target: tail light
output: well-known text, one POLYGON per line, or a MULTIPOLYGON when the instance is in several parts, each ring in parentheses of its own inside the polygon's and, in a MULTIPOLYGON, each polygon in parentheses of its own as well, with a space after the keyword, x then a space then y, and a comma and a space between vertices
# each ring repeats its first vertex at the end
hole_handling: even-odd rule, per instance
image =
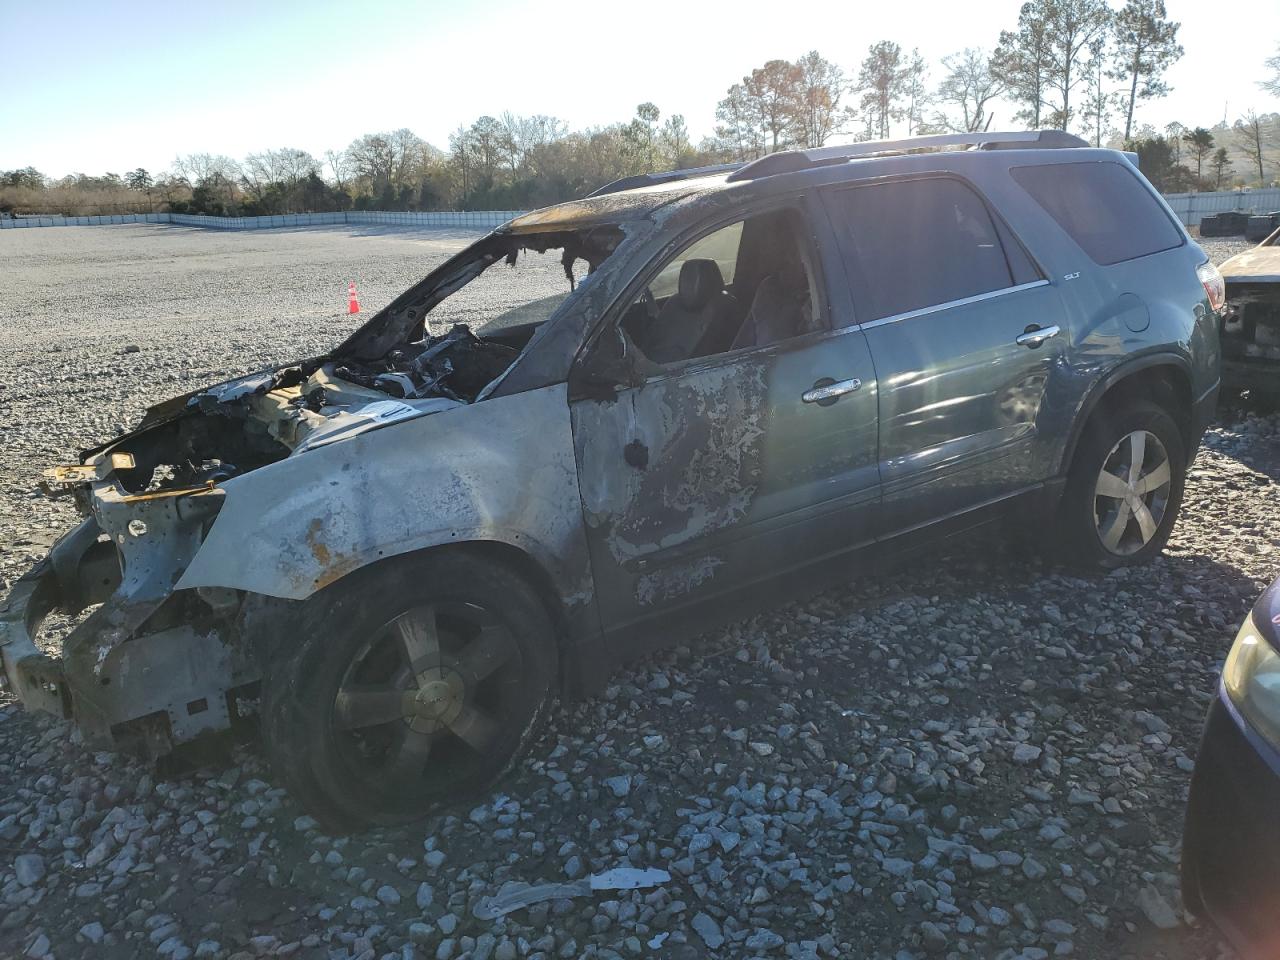
POLYGON ((1209 301, 1211 309, 1216 313, 1222 310, 1226 303, 1225 281, 1216 267, 1211 262, 1207 261, 1196 268, 1197 276, 1202 284, 1209 301))

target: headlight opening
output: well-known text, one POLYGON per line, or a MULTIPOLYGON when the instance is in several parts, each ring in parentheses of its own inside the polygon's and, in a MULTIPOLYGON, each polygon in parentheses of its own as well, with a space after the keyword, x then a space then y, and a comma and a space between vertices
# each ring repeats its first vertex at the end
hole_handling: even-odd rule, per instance
POLYGON ((1250 724, 1271 743, 1280 747, 1280 655, 1260 633, 1251 614, 1245 621, 1238 633, 1223 670, 1223 681, 1231 701, 1250 724))

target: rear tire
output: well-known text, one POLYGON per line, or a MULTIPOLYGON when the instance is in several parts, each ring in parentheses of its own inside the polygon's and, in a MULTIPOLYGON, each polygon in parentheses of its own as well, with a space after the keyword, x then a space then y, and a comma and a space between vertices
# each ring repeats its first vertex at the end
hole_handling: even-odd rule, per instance
POLYGON ((273 768, 296 800, 330 827, 340 829, 405 823, 488 788, 503 775, 544 723, 558 674, 556 634, 550 617, 537 591, 510 570, 459 550, 384 563, 345 578, 304 603, 296 644, 286 643, 265 672, 262 701, 263 737, 273 768))
POLYGON ((1071 465, 1059 513, 1059 538, 1068 560, 1080 566, 1106 570, 1147 562, 1165 547, 1181 505, 1185 480, 1185 448, 1178 426, 1163 408, 1146 400, 1127 402, 1121 409, 1099 411, 1086 429, 1071 465))

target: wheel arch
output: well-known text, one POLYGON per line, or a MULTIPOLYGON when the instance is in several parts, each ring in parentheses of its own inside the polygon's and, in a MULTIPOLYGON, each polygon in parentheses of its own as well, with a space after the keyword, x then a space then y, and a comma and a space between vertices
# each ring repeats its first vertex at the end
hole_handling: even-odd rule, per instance
MULTIPOLYGON (((502 566, 527 583, 538 596, 555 630, 558 666, 558 692, 567 696, 579 696, 601 685, 610 668, 605 656, 593 595, 566 597, 558 586, 555 575, 534 553, 513 543, 494 539, 474 539, 435 543, 381 558, 338 577, 303 601, 283 599, 252 593, 240 626, 256 649, 260 638, 279 637, 299 604, 316 601, 340 585, 348 588, 355 579, 377 577, 390 566, 413 562, 429 556, 466 553, 488 563, 502 566)), ((278 638, 265 650, 263 662, 282 653, 278 638)))
POLYGON ((1158 353, 1131 360, 1102 378, 1089 392, 1075 418, 1060 466, 1062 473, 1069 470, 1081 440, 1087 430, 1118 403, 1126 399, 1143 398, 1158 403, 1173 419, 1178 426, 1186 451, 1191 451, 1194 430, 1190 364, 1182 356, 1172 353, 1158 353))

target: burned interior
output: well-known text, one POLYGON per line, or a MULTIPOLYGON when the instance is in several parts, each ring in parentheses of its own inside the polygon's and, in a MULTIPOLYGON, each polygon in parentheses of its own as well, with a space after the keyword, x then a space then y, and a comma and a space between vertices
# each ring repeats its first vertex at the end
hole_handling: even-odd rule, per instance
POLYGON ((765 346, 816 330, 817 286, 812 254, 803 232, 803 221, 796 210, 785 208, 730 222, 692 242, 657 271, 621 318, 621 329, 646 359, 659 366, 751 347, 765 346))
MULTIPOLYGON (((623 235, 615 226, 585 230, 490 236, 409 290, 331 354, 244 377, 153 407, 134 435, 85 452, 85 459, 111 450, 114 476, 126 493, 136 495, 201 488, 373 428, 475 402, 509 368, 543 322, 615 249, 623 235)), ((55 492, 71 491, 84 481, 82 472, 51 472, 48 487, 55 492)))

